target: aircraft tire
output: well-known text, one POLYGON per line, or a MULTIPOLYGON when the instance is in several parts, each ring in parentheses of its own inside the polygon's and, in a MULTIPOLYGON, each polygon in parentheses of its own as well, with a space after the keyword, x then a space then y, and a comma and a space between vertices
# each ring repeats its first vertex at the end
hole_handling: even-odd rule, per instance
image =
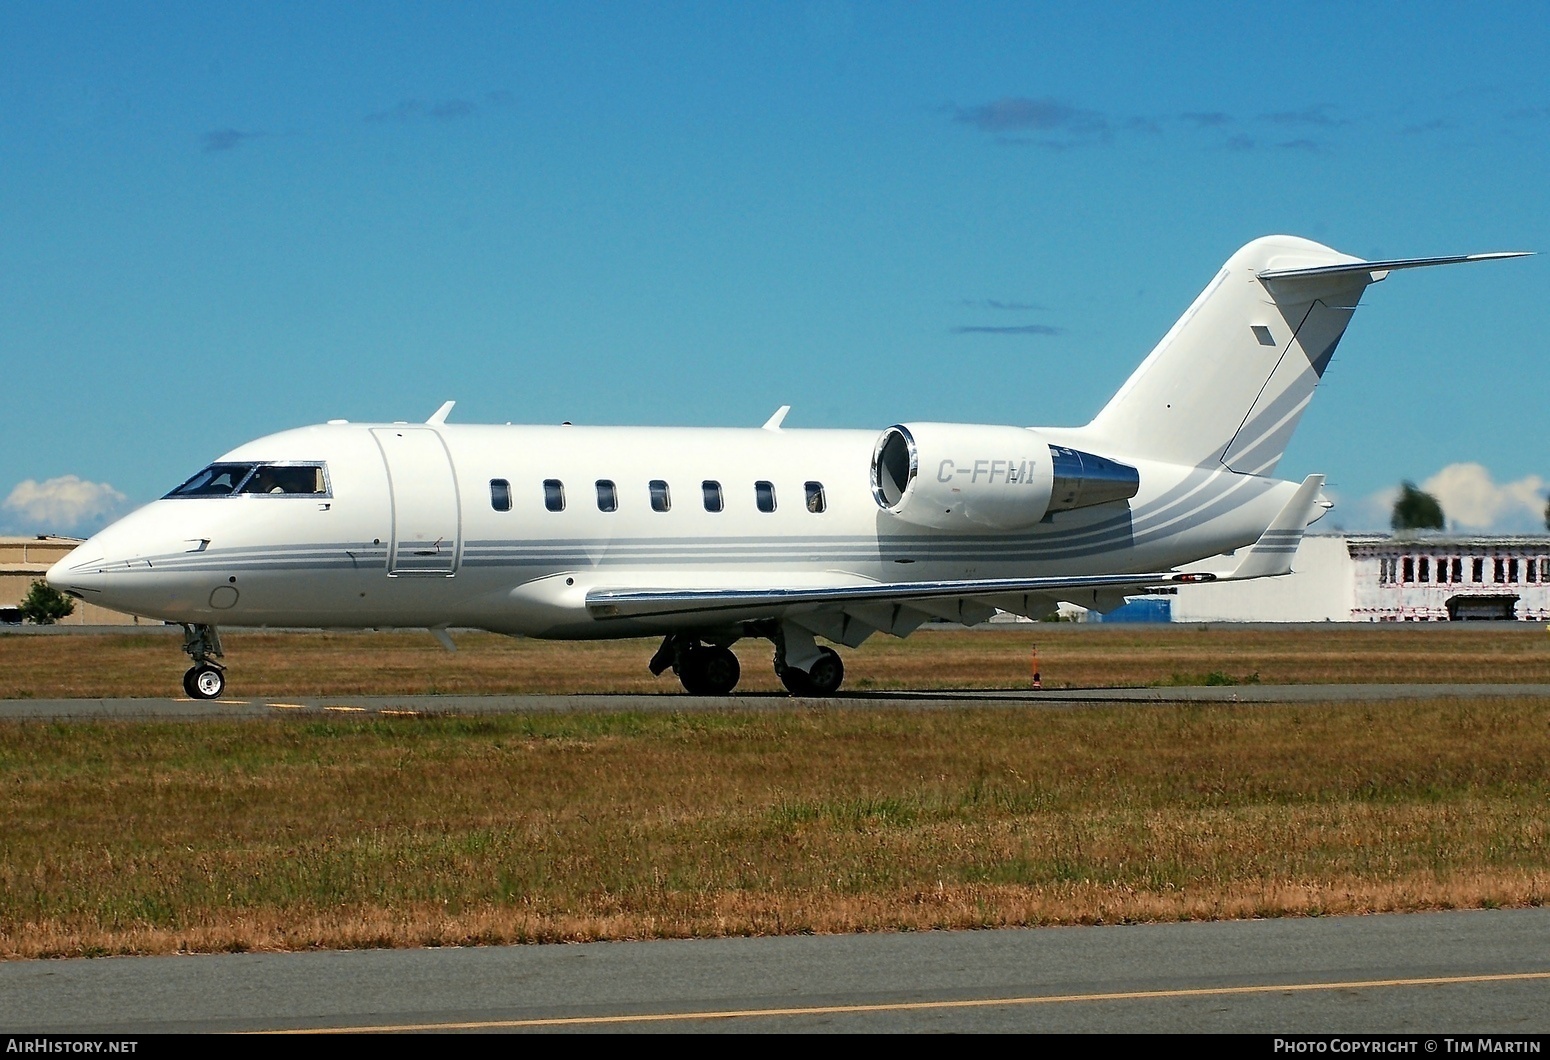
POLYGON ((211 700, 218 698, 224 691, 225 681, 224 674, 219 668, 203 664, 192 669, 185 675, 184 686, 192 698, 211 700))
POLYGON ((776 674, 778 678, 789 693, 794 696, 810 696, 815 694, 809 681, 806 673, 793 667, 776 667, 776 674))
POLYGON ((844 679, 844 666, 840 654, 831 648, 825 647, 821 649, 821 657, 808 672, 808 680, 815 695, 831 695, 838 691, 844 679))
POLYGON ((740 678, 740 665, 736 656, 730 649, 716 646, 697 647, 685 653, 678 671, 678 675, 686 691, 694 695, 726 695, 735 688, 740 678))
POLYGON ((842 660, 838 653, 831 648, 823 647, 819 659, 808 672, 792 667, 778 667, 776 673, 785 688, 794 696, 822 696, 831 695, 837 691, 843 681, 844 669, 842 660))

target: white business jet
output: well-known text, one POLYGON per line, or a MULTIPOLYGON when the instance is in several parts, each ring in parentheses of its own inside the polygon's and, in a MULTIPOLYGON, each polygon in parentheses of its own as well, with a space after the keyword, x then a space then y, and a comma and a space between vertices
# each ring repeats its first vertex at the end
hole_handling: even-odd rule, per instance
POLYGON ((424 424, 332 422, 278 433, 237 447, 172 491, 84 542, 49 571, 49 583, 76 598, 184 626, 188 695, 214 699, 226 685, 217 626, 425 627, 451 648, 450 626, 558 640, 662 636, 650 671, 673 670, 690 693, 728 694, 741 676, 732 644, 750 636, 773 642, 775 671, 793 695, 833 694, 844 678, 841 656, 817 638, 854 648, 877 631, 902 637, 933 617, 974 625, 999 610, 1039 618, 1065 601, 1104 612, 1155 586, 1287 575, 1306 526, 1328 509, 1318 474, 1296 484, 1271 477, 1365 288, 1394 270, 1522 255, 1509 253, 1366 262, 1302 238, 1275 236, 1255 240, 1233 255, 1113 398, 1086 427, 1053 429, 918 422, 874 430, 783 430, 784 407, 759 429, 449 425, 450 401, 424 424), (1230 570, 1181 572, 1179 566, 1247 547, 1230 570))

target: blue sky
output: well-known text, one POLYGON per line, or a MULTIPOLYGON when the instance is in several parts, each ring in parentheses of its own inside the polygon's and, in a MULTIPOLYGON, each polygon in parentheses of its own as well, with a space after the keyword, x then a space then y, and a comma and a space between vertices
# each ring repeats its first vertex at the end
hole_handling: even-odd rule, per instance
MULTIPOLYGON (((904 419, 1075 425, 1090 418, 1239 244, 1272 231, 1303 235, 1368 258, 1550 247, 1550 9, 1539 3, 1043 5, 1023 3, 85 4, 0 2, 0 414, 0 530, 82 532, 166 490, 222 451, 256 436, 321 419, 422 419, 451 397, 456 421, 759 425, 778 404, 793 404, 788 426, 882 427, 904 419)), ((1549 259, 1539 258, 1396 275, 1370 290, 1280 470, 1285 477, 1328 473, 1347 527, 1382 522, 1382 493, 1404 478, 1438 483, 1454 516, 1503 529, 1532 529, 1544 493, 1549 259)))

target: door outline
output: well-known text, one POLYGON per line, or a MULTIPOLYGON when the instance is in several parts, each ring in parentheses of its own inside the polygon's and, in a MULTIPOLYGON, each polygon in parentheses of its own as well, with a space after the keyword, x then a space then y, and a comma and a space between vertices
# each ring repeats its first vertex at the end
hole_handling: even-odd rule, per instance
MULTIPOLYGON (((462 547, 461 524, 461 497, 454 463, 441 432, 425 426, 396 425, 392 427, 370 429, 382 457, 389 486, 389 509, 391 528, 386 571, 389 577, 408 576, 454 577, 460 567, 462 547), (405 530, 414 531, 401 494, 410 489, 412 485, 421 487, 422 492, 432 494, 433 507, 442 486, 450 486, 451 519, 443 526, 433 513, 423 516, 416 512, 415 525, 451 530, 451 542, 444 533, 431 540, 428 535, 406 539, 405 530), (407 443, 399 446, 387 438, 403 438, 407 443), (435 438, 434 447, 427 445, 426 434, 435 438)), ((444 493, 439 499, 445 502, 449 499, 444 493)))

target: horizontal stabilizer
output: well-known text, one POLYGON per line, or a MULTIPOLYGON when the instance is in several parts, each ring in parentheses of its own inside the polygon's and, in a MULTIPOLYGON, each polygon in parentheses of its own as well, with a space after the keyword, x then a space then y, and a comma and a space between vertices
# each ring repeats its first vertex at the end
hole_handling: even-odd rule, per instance
POLYGON ((1323 475, 1309 475, 1240 562, 1236 570, 1221 580, 1239 580, 1287 575, 1292 572, 1292 560, 1299 548, 1307 526, 1312 520, 1325 479, 1323 475))
MULTIPOLYGON (((1316 277, 1363 273, 1386 273, 1395 270, 1530 256, 1534 252, 1491 252, 1465 255, 1372 261, 1363 261, 1298 268, 1274 269, 1258 272, 1258 279, 1269 280, 1303 277, 1316 277)), ((1383 277, 1374 275, 1375 280, 1383 277)))

